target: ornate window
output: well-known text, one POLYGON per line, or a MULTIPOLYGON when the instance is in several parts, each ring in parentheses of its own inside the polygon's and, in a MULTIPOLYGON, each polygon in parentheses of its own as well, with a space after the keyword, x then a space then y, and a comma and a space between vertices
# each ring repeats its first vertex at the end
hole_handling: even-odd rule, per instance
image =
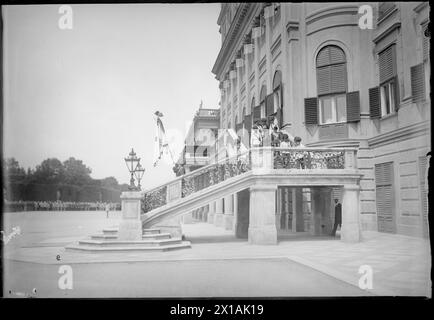
POLYGON ((316 61, 317 89, 319 104, 319 124, 325 124, 346 122, 347 118, 346 111, 347 107, 346 102, 347 80, 346 59, 344 51, 336 45, 330 45, 321 49, 317 56, 316 61))

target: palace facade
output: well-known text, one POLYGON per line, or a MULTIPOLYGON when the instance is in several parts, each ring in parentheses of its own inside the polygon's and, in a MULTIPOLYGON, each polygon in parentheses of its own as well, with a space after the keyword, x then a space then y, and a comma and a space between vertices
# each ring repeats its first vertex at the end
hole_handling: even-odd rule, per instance
MULTIPOLYGON (((358 223, 361 229, 418 236, 428 236, 427 163, 426 155, 430 150, 430 61, 429 2, 394 2, 364 3, 223 3, 217 22, 220 27, 222 45, 212 70, 219 82, 221 91, 220 128, 240 132, 244 127, 249 133, 255 120, 274 117, 294 136, 300 136, 305 147, 355 148, 355 166, 361 175, 358 185, 358 193, 352 206, 358 206, 358 223), (373 12, 373 29, 362 29, 359 25, 359 7, 368 4, 373 12)), ((276 204, 269 204, 275 211, 276 232, 312 230, 308 222, 317 223, 306 216, 312 211, 311 203, 329 203, 329 197, 342 200, 342 187, 333 187, 331 192, 313 191, 307 187, 298 188, 278 186, 276 197, 263 198, 276 200, 276 204)), ((235 231, 238 236, 247 238, 248 224, 242 222, 238 211, 259 202, 253 202, 247 189, 211 202, 207 221, 235 231)), ((266 189, 250 188, 250 193, 268 193, 266 189)), ((250 212, 250 227, 253 233, 252 216, 250 212)), ((344 203, 344 211, 350 205, 344 203)))

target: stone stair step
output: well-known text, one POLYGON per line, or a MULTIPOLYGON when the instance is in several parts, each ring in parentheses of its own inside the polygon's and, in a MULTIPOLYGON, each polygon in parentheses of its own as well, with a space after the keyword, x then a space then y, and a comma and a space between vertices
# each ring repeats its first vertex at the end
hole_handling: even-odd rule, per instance
POLYGON ((82 240, 79 241, 79 245, 84 245, 100 247, 129 246, 127 247, 134 246, 145 246, 152 247, 178 244, 182 242, 182 238, 173 238, 171 239, 151 239, 131 241, 132 240, 96 240, 92 239, 82 240))
POLYGON ((118 228, 113 227, 111 228, 104 228, 103 230, 103 234, 112 235, 117 234, 118 232, 118 228))
POLYGON ((111 247, 93 246, 76 244, 67 246, 66 249, 68 251, 95 253, 96 252, 118 252, 116 253, 123 252, 135 252, 139 251, 144 252, 156 252, 169 251, 173 250, 191 248, 191 243, 188 241, 182 241, 181 243, 162 246, 156 246, 152 247, 146 246, 121 246, 111 247))
POLYGON ((147 229, 143 229, 143 235, 152 234, 158 234, 160 233, 160 229, 154 228, 149 228, 147 229))
POLYGON ((117 234, 107 234, 101 233, 103 234, 99 234, 91 235, 91 239, 96 239, 94 240, 101 239, 110 240, 117 239, 117 234))
POLYGON ((150 239, 148 240, 155 239, 169 239, 171 238, 171 234, 169 233, 159 233, 157 234, 144 234, 142 235, 142 239, 150 239))

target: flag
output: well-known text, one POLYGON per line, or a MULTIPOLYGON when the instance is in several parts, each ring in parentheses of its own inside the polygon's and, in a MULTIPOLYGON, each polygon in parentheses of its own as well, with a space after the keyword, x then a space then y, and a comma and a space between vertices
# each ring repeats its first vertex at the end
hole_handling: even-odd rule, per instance
POLYGON ((167 147, 167 143, 166 138, 165 131, 161 118, 163 115, 161 112, 157 111, 154 114, 156 115, 155 120, 156 118, 156 131, 154 141, 154 167, 156 166, 158 162, 161 158, 164 153, 164 152, 167 147))
POLYGON ((155 167, 162 156, 169 153, 172 159, 173 163, 175 163, 173 159, 173 156, 169 148, 163 123, 162 122, 161 117, 163 117, 163 114, 159 111, 157 111, 153 114, 157 117, 155 117, 156 121, 156 131, 154 141, 154 162, 153 166, 155 167))

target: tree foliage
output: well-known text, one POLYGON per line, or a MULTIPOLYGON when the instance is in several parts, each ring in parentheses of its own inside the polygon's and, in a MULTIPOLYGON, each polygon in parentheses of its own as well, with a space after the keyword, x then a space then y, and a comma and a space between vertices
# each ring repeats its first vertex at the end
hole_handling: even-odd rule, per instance
POLYGON ((4 195, 8 200, 41 200, 88 201, 120 201, 119 197, 121 192, 127 190, 128 185, 119 185, 118 181, 113 177, 109 177, 102 179, 93 179, 90 175, 93 170, 84 164, 82 160, 71 157, 63 162, 56 158, 50 158, 43 160, 33 171, 30 167, 26 170, 20 166, 19 162, 14 158, 3 159, 3 176, 5 181, 3 185, 4 195))

